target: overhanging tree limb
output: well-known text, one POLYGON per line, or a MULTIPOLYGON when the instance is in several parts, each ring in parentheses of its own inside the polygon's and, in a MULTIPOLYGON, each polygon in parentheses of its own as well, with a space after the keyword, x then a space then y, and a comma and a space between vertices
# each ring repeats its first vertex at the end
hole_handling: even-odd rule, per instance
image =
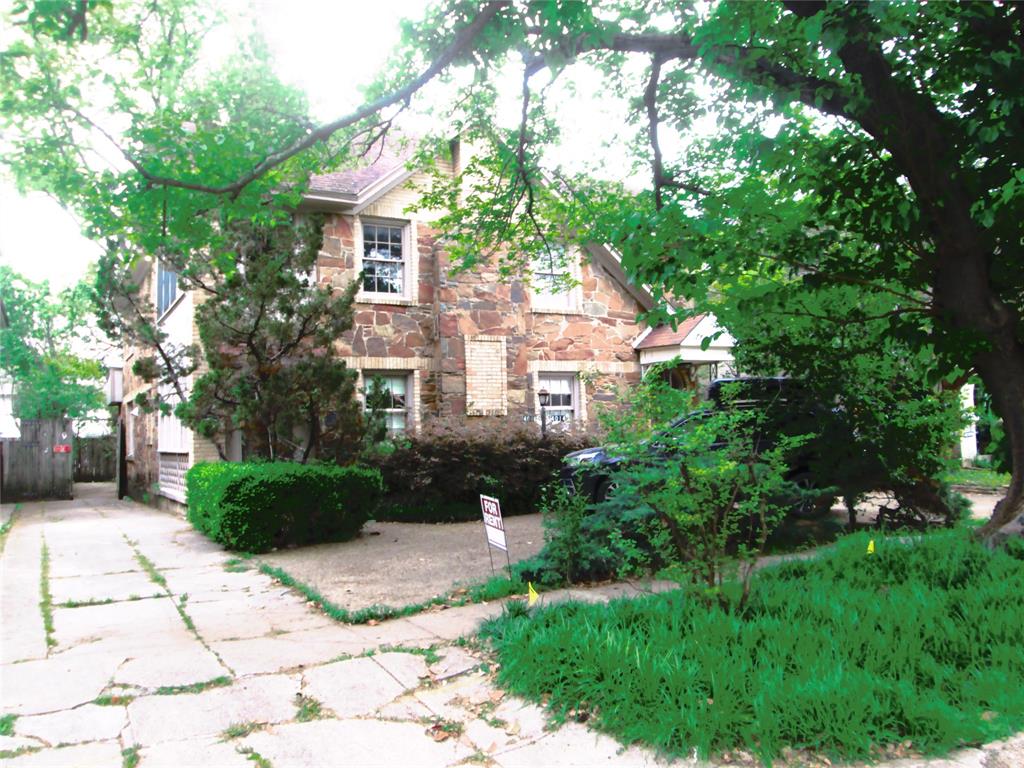
POLYGON ((459 31, 445 50, 417 77, 404 86, 361 107, 352 113, 318 127, 282 150, 270 154, 250 171, 231 183, 220 185, 209 185, 151 173, 139 158, 119 147, 125 158, 141 176, 153 185, 171 187, 212 194, 237 196, 246 186, 273 168, 319 143, 325 141, 338 131, 358 123, 393 105, 405 102, 448 67, 459 55, 467 50, 479 34, 500 11, 511 6, 511 0, 490 0, 470 23, 459 31))

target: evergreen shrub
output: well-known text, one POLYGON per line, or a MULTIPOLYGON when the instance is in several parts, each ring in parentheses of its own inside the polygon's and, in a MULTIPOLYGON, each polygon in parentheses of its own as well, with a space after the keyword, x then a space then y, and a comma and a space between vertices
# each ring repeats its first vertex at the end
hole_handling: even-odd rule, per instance
POLYGON ((375 517, 379 520, 406 522, 452 522, 477 520, 480 516, 479 497, 481 493, 499 498, 504 516, 538 512, 543 487, 558 470, 566 453, 597 443, 595 436, 579 431, 550 431, 543 439, 535 423, 510 423, 509 419, 489 419, 462 423, 436 418, 423 424, 416 432, 404 436, 390 453, 376 456, 371 462, 381 470, 388 491, 375 517))
POLYGON ((197 464, 186 475, 188 519, 196 529, 230 549, 253 552, 264 552, 277 547, 346 540, 354 537, 369 518, 382 493, 381 475, 377 470, 360 466, 308 465, 294 463, 219 462, 197 464))

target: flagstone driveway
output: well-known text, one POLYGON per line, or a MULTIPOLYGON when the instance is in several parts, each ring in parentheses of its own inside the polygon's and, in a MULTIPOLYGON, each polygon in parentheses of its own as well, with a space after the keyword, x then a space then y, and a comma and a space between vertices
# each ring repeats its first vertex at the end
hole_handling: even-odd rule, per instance
MULTIPOLYGON (((418 615, 373 626, 342 626, 310 608, 302 599, 254 569, 242 570, 224 551, 191 530, 181 518, 132 503, 116 501, 109 486, 76 486, 77 500, 26 505, 18 510, 2 554, 0 602, 0 722, 11 723, 12 735, 0 735, 0 764, 12 766, 142 766, 275 766, 496 766, 647 766, 661 763, 651 752, 623 746, 574 722, 550 731, 543 710, 494 688, 483 654, 458 638, 471 635, 479 621, 501 609, 498 604, 478 605, 418 615)), ((1020 768, 1024 737, 964 752, 928 767, 1020 768)), ((585 592, 564 591, 562 597, 601 599, 636 592, 630 585, 614 585, 585 592)), ((925 762, 898 762, 907 768, 925 762)))
POLYGON ((477 605, 366 626, 342 626, 307 606, 303 599, 255 570, 225 569, 229 554, 191 530, 181 518, 136 504, 114 500, 109 486, 76 486, 77 500, 24 505, 17 511, 2 554, 0 716, 15 715, 12 735, 0 737, 0 752, 9 766, 123 766, 137 754, 139 766, 252 766, 261 759, 276 767, 324 765, 441 766, 488 761, 494 766, 653 764, 653 757, 572 724, 552 733, 540 708, 504 695, 492 686, 476 652, 455 642, 500 607, 477 605))

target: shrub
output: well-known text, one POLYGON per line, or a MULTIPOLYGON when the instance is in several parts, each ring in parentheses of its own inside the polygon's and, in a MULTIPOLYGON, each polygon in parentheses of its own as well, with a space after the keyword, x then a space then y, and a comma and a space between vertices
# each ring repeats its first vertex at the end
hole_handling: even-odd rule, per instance
POLYGON ((787 748, 809 748, 835 759, 878 759, 886 746, 910 742, 910 750, 930 754, 999 738, 1024 728, 1024 648, 1018 623, 1024 609, 1024 546, 1017 541, 1002 551, 990 551, 955 529, 914 537, 862 533, 849 536, 815 559, 791 562, 755 573, 752 596, 742 611, 696 601, 679 592, 596 605, 571 603, 537 609, 524 617, 500 618, 484 626, 500 657, 499 682, 517 694, 548 702, 556 718, 572 713, 628 744, 638 741, 674 756, 699 752, 701 757, 739 748, 755 753, 768 765, 787 748))
POLYGON ((219 463, 197 464, 187 474, 188 519, 196 529, 230 549, 262 553, 274 547, 346 540, 355 536, 369 517, 382 492, 382 482, 378 471, 364 467, 283 463, 219 463))
POLYGON ((509 423, 509 419, 483 420, 465 423, 436 419, 424 423, 417 432, 405 436, 389 454, 376 454, 371 462, 381 470, 388 493, 375 518, 381 520, 416 522, 447 522, 476 520, 480 517, 479 497, 481 493, 499 497, 504 515, 526 514, 537 510, 542 488, 558 469, 565 454, 593 443, 594 437, 577 431, 551 432, 543 440, 535 424, 509 423))

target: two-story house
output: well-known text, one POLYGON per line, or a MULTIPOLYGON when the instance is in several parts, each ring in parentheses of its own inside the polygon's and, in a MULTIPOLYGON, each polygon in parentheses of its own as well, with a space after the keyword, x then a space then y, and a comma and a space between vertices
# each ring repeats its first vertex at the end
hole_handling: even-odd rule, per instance
MULTIPOLYGON (((642 355, 663 357, 644 339, 680 346, 677 336, 651 337, 636 317, 653 305, 650 293, 628 280, 615 254, 597 243, 570 249, 569 267, 535 263, 530 279, 502 280, 494 263, 469 272, 454 271, 430 211, 409 212, 430 180, 424 173, 408 169, 402 157, 386 152, 365 168, 314 177, 302 208, 328 213, 316 280, 339 289, 360 278, 353 328, 337 340, 339 354, 360 377, 360 388, 368 376, 381 376, 392 398, 387 421, 392 430, 411 430, 430 417, 535 419, 539 410, 538 391, 550 392, 549 421, 586 422, 596 402, 614 400, 616 389, 639 381, 642 355), (571 271, 572 288, 558 277, 563 268, 571 271)), ((130 401, 144 385, 126 373, 124 413, 128 484, 180 502, 184 500, 183 474, 194 462, 217 459, 215 447, 185 429, 175 417, 141 413, 130 401)), ((174 342, 195 341, 191 296, 180 292, 175 274, 156 264, 148 282, 160 323, 174 342)), ((440 167, 455 174, 458 151, 440 167)))

